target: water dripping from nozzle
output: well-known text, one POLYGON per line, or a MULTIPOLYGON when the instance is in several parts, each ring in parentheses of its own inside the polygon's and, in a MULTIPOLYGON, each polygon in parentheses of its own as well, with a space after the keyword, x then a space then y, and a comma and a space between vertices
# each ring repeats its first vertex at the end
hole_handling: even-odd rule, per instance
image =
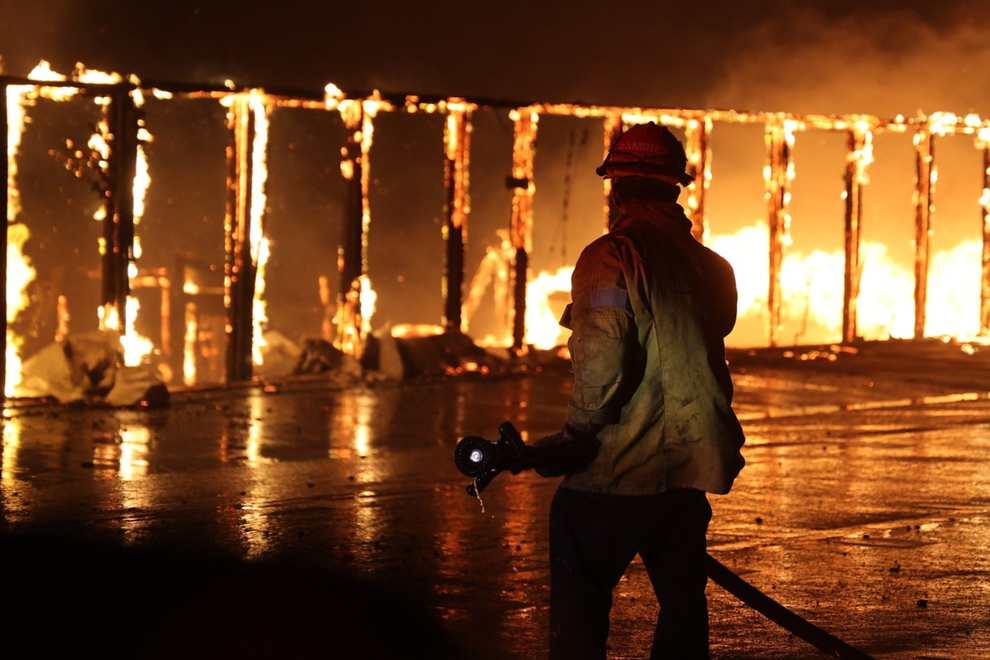
POLYGON ((478 486, 478 480, 476 477, 473 481, 473 485, 472 490, 480 505, 482 514, 486 513, 485 506, 480 494, 480 490, 478 486))

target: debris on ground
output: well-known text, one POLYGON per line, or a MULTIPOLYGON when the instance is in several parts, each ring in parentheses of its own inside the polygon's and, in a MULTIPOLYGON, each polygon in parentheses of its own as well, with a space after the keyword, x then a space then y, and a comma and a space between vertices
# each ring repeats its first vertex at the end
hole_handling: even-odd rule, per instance
POLYGON ((123 352, 119 336, 115 331, 98 330, 69 336, 46 347, 24 362, 20 384, 16 387, 15 394, 21 397, 52 397, 62 404, 81 402, 122 407, 139 405, 159 407, 168 404, 168 390, 154 367, 150 365, 127 366, 123 365, 123 352))

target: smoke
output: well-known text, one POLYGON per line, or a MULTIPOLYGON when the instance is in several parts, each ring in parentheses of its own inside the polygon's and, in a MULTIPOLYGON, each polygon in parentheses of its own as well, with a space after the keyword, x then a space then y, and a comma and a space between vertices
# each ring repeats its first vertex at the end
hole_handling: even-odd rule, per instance
POLYGON ((737 36, 730 47, 723 77, 712 86, 705 98, 710 107, 830 114, 865 113, 888 117, 947 109, 962 115, 971 111, 990 115, 990 25, 982 19, 987 11, 979 3, 970 1, 951 5, 933 3, 945 9, 936 21, 909 9, 883 10, 866 8, 854 14, 830 15, 823 10, 797 4, 737 36))

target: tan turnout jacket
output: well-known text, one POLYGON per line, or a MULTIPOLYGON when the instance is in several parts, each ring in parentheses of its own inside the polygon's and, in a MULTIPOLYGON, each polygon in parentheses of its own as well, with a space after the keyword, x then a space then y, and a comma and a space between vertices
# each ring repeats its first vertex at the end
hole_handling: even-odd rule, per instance
POLYGON ((733 271, 727 261, 695 240, 690 233, 691 225, 679 204, 654 202, 626 209, 609 232, 583 250, 572 277, 572 301, 560 322, 574 331, 569 342, 574 375, 573 393, 569 403, 569 424, 604 426, 597 434, 602 446, 597 458, 584 470, 568 475, 561 485, 572 489, 622 495, 647 495, 679 488, 694 488, 713 493, 727 493, 744 462, 740 452, 745 436, 731 407, 732 385, 725 359, 724 338, 735 324, 737 296, 733 271))

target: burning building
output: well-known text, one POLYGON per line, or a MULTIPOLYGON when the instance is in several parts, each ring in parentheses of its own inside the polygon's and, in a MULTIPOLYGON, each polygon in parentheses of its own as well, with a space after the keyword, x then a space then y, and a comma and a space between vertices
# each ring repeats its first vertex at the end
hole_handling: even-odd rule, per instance
POLYGON ((725 255, 734 265, 740 290, 740 327, 728 341, 737 345, 778 345, 946 335, 985 336, 990 326, 990 123, 977 116, 936 112, 914 116, 832 115, 519 102, 342 91, 332 84, 317 92, 166 83, 85 70, 62 76, 43 64, 25 78, 5 77, 7 254, 5 394, 17 395, 22 361, 74 335, 99 332, 118 340, 125 365, 150 367, 170 386, 246 381, 292 362, 307 337, 359 358, 373 330, 397 335, 464 332, 479 343, 521 352, 565 343, 557 322, 579 247, 606 229, 609 189, 589 174, 623 126, 656 120, 682 136, 696 181, 681 195, 696 237, 725 255), (974 156, 973 237, 933 251, 937 150, 962 143, 974 156), (801 223, 832 227, 841 244, 797 250, 792 237, 801 223), (874 200, 893 195, 909 234, 866 238, 864 228, 893 226, 874 200), (814 207, 801 205, 804 143, 812 180, 832 182, 807 196, 828 200, 814 207), (760 215, 726 220, 740 213, 742 197, 760 201, 760 215), (908 263, 893 256, 894 241, 913 246, 908 263), (878 189, 874 167, 899 161, 878 189))

